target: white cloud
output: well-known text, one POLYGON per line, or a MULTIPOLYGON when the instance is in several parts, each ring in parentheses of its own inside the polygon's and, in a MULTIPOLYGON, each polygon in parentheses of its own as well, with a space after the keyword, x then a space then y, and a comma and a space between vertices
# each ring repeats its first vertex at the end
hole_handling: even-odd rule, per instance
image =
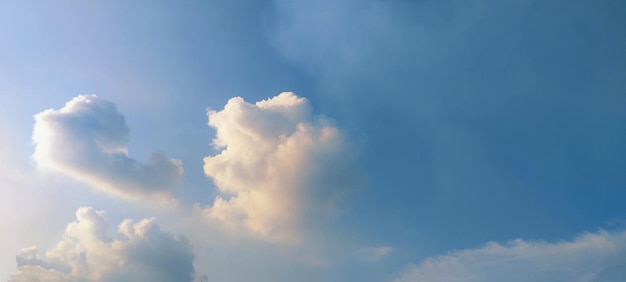
POLYGON ((48 109, 36 115, 33 136, 33 140, 36 148, 33 156, 38 165, 43 168, 48 168, 68 175, 76 179, 87 183, 98 189, 114 195, 128 197, 142 197, 148 194, 153 196, 164 197, 182 176, 182 163, 161 153, 153 153, 148 164, 143 164, 129 157, 127 146, 129 139, 129 131, 124 118, 113 103, 99 98, 94 95, 80 95, 71 100, 62 109, 48 109))
POLYGON ((333 202, 342 191, 352 184, 354 172, 351 163, 353 155, 342 133, 329 120, 312 114, 312 109, 307 99, 299 97, 289 92, 284 92, 275 97, 252 104, 246 102, 240 97, 230 99, 222 111, 208 111, 209 125, 217 130, 213 145, 222 151, 218 154, 204 158, 204 170, 206 175, 212 178, 222 195, 216 198, 212 207, 200 210, 204 216, 221 222, 234 229, 246 229, 259 237, 273 241, 298 242, 305 225, 311 226, 313 215, 321 215, 334 210, 333 202))
POLYGON ((393 250, 393 248, 389 246, 381 246, 377 247, 367 247, 357 250, 356 255, 359 259, 366 261, 370 261, 372 262, 377 261, 383 258, 388 256, 393 250))
POLYGON ((612 233, 602 231, 597 233, 590 233, 579 237, 572 241, 555 243, 525 241, 520 239, 508 242, 504 245, 492 242, 480 248, 455 251, 445 255, 425 259, 420 264, 409 267, 396 281, 401 282, 418 282, 422 281, 435 282, 446 281, 465 282, 482 281, 487 282, 512 281, 538 281, 567 281, 592 282, 624 281, 626 277, 626 232, 612 233))
POLYGON ((193 260, 194 256, 191 247, 185 238, 171 235, 162 231, 153 219, 145 219, 135 223, 131 220, 127 219, 119 225, 117 238, 110 238, 106 236, 107 226, 102 212, 89 207, 82 207, 76 213, 76 220, 68 225, 62 239, 53 247, 47 251, 44 258, 40 257, 37 247, 23 248, 17 256, 18 273, 11 277, 11 281, 150 281, 192 281, 194 276, 193 260))

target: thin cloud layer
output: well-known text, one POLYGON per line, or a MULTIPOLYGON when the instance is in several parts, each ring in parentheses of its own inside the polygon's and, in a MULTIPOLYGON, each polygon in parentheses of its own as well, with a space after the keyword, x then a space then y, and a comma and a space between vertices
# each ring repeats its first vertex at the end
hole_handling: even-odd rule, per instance
POLYGON ((117 110, 115 105, 94 95, 80 95, 71 100, 62 109, 48 109, 36 115, 33 136, 33 141, 36 147, 34 154, 34 159, 40 167, 47 168, 63 173, 110 194, 127 197, 141 197, 147 194, 165 196, 168 190, 172 188, 182 176, 183 169, 180 161, 172 159, 161 153, 153 153, 147 164, 141 163, 128 156, 129 131, 124 118, 117 110))
POLYGON ((626 232, 616 233, 603 232, 586 234, 572 241, 555 243, 537 242, 526 241, 518 239, 503 245, 493 242, 489 243, 482 248, 454 251, 445 255, 426 259, 419 264, 408 268, 395 282, 417 282, 426 281, 430 282, 447 281, 465 282, 534 281, 575 281, 596 282, 622 281, 626 275, 626 232))
POLYGON ((144 219, 136 223, 129 219, 125 220, 119 225, 118 234, 114 239, 106 236, 107 225, 101 211, 97 211, 90 207, 82 207, 76 213, 76 220, 67 226, 63 238, 56 245, 46 252, 44 257, 40 257, 37 247, 23 248, 17 256, 18 273, 12 276, 11 281, 15 282, 26 281, 45 281, 49 282, 64 281, 192 281, 194 276, 193 260, 194 256, 191 246, 185 238, 171 235, 162 231, 153 219, 144 219))
POLYGON ((357 249, 356 255, 360 260, 372 262, 378 261, 386 257, 392 253, 393 249, 392 247, 388 246, 380 246, 378 247, 365 247, 358 250, 357 249))
POLYGON ((312 216, 331 212, 334 207, 333 202, 354 180, 351 164, 353 154, 349 148, 343 135, 329 120, 312 114, 312 109, 307 99, 299 97, 289 92, 284 92, 275 97, 252 104, 246 102, 240 97, 230 99, 222 111, 208 111, 209 125, 217 130, 213 145, 222 151, 218 154, 204 158, 204 173, 213 179, 222 195, 215 198, 214 205, 201 211, 208 218, 219 221, 233 229, 245 229, 266 240, 297 242, 302 234, 305 223, 310 226, 312 216))

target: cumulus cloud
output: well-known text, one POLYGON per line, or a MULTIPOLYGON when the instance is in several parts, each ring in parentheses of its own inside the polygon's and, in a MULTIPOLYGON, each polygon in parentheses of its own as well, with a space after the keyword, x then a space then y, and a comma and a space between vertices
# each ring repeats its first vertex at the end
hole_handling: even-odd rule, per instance
POLYGON ((409 267, 395 282, 414 282, 427 281, 431 282, 448 281, 468 282, 477 281, 491 282, 508 281, 514 282, 519 281, 575 281, 596 282, 623 281, 626 276, 626 232, 612 233, 603 231, 586 234, 571 241, 555 243, 524 241, 519 239, 503 244, 491 242, 480 248, 455 251, 445 255, 425 259, 420 264, 409 267))
POLYGON ((284 92, 270 99, 251 104, 238 97, 230 99, 222 111, 208 111, 209 125, 217 130, 212 144, 221 151, 217 155, 204 158, 204 173, 213 179, 221 195, 216 198, 212 207, 203 209, 204 216, 221 222, 234 229, 243 228, 260 237, 273 241, 284 241, 297 242, 305 224, 312 224, 312 215, 319 215, 332 211, 335 206, 332 202, 354 181, 352 164, 353 154, 340 130, 328 119, 313 115, 311 106, 307 100, 290 92, 284 92))
POLYGON ((94 95, 80 95, 69 101, 62 109, 48 109, 36 115, 33 136, 33 141, 35 145, 34 159, 40 167, 47 168, 66 174, 78 180, 89 184, 98 189, 114 195, 128 197, 139 197, 147 194, 164 196, 181 177, 183 169, 180 161, 172 159, 161 153, 153 153, 148 163, 141 163, 128 156, 129 131, 124 118, 117 110, 115 105, 94 95))
POLYGON ((144 219, 138 222, 127 219, 119 225, 117 237, 111 238, 106 235, 107 225, 102 211, 97 211, 90 207, 82 207, 76 213, 76 220, 68 225, 62 238, 56 245, 46 252, 43 258, 39 256, 38 247, 30 247, 22 249, 17 257, 18 273, 11 277, 11 281, 15 282, 24 281, 44 281, 48 282, 61 281, 192 281, 194 277, 193 261, 194 257, 191 246, 185 238, 171 235, 162 231, 153 219, 144 219))

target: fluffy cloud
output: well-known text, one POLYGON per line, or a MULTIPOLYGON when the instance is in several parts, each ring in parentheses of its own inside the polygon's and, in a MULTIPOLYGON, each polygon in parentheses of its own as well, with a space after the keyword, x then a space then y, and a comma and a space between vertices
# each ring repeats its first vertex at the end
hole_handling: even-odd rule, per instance
POLYGON ((192 281, 194 276, 193 260, 194 256, 191 247, 185 238, 171 235, 162 231, 153 219, 145 219, 135 223, 131 220, 127 219, 119 225, 117 238, 110 238, 106 236, 107 226, 102 212, 89 207, 82 207, 76 213, 76 220, 67 226, 62 240, 47 252, 44 258, 40 257, 37 247, 23 248, 17 256, 18 273, 12 276, 11 281, 120 281, 192 281))
POLYGON ((621 281, 626 277, 626 232, 616 233, 603 232, 586 234, 572 241, 559 243, 531 242, 517 239, 504 245, 492 242, 481 248, 455 251, 445 255, 426 259, 419 264, 409 268, 395 281, 400 282, 411 282, 427 281, 431 282, 448 281, 468 282, 473 281, 513 281, 583 281, 587 282, 596 281, 600 282, 621 281))
POLYGON ((81 95, 69 101, 62 109, 48 109, 36 115, 33 136, 35 146, 34 159, 40 167, 49 168, 70 176, 111 194, 128 197, 139 197, 148 194, 155 196, 163 196, 178 181, 182 174, 182 162, 169 158, 161 153, 153 153, 148 164, 143 164, 129 157, 127 146, 129 139, 129 131, 124 118, 117 110, 113 103, 99 98, 94 95, 81 95))
POLYGON ((213 144, 221 153, 204 158, 204 173, 213 179, 222 195, 215 198, 214 205, 201 211, 206 217, 220 221, 230 228, 243 228, 260 237, 273 241, 298 241, 305 225, 312 226, 311 216, 331 212, 337 197, 354 180, 351 162, 353 156, 342 133, 327 119, 312 114, 312 109, 307 99, 299 97, 289 91, 272 98, 251 104, 238 97, 230 99, 222 111, 208 111, 209 125, 217 130, 213 144))

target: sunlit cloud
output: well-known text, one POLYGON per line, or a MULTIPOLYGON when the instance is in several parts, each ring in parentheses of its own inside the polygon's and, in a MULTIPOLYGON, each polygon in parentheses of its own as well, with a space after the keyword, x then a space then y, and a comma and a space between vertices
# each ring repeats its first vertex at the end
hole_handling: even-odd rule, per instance
POLYGON ((153 153, 148 163, 141 163, 130 157, 127 146, 130 136, 124 116, 120 114, 114 104, 94 95, 80 95, 68 102, 60 109, 48 109, 36 115, 33 136, 33 141, 36 147, 33 156, 39 167, 60 172, 112 195, 135 198, 150 196, 166 198, 169 190, 173 189, 183 174, 182 162, 172 159, 161 153, 153 153))
POLYGON ((110 237, 106 235, 107 223, 104 218, 104 213, 89 207, 82 207, 76 213, 76 220, 68 224, 62 239, 41 257, 38 248, 34 246, 22 249, 17 256, 18 273, 12 276, 11 281, 132 281, 193 281, 194 275, 193 260, 195 256, 189 243, 184 237, 172 235, 161 230, 153 218, 145 219, 135 222, 129 219, 125 220, 119 225, 117 237, 110 237))
POLYGON ((244 229, 262 238, 272 241, 297 242, 310 218, 333 212, 336 198, 353 184, 354 174, 352 163, 354 152, 350 148, 343 133, 328 119, 314 115, 308 100, 289 92, 285 92, 275 97, 251 104, 238 97, 230 99, 222 111, 208 111, 209 125, 218 131, 212 145, 221 151, 216 155, 204 158, 204 173, 211 177, 222 195, 216 198, 212 207, 200 209, 206 218, 217 220, 233 230, 244 229))

